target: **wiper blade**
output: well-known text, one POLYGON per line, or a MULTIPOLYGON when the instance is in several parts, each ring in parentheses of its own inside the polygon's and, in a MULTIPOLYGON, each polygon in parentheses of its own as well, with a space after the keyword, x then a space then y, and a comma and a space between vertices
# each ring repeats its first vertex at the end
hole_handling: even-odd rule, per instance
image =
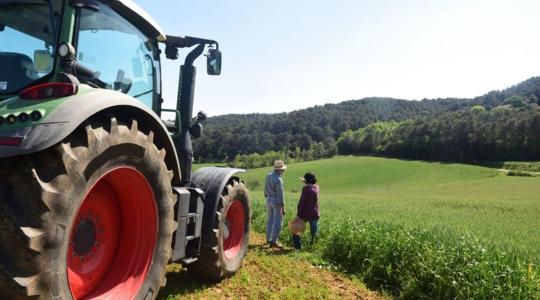
POLYGON ((149 90, 139 94, 133 96, 131 97, 138 98, 142 96, 150 93, 153 92, 153 88, 152 90, 149 90))

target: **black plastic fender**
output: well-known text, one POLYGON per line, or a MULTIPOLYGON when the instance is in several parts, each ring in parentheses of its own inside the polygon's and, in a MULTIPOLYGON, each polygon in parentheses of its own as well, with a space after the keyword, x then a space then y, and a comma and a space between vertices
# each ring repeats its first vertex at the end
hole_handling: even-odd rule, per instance
POLYGON ((133 118, 139 121, 139 129, 150 131, 154 132, 154 142, 157 146, 166 150, 165 161, 169 169, 174 171, 173 184, 181 184, 180 171, 176 149, 168 131, 159 116, 141 102, 127 95, 115 91, 103 89, 97 89, 81 95, 76 95, 61 104, 44 118, 42 122, 38 125, 17 130, 7 136, 20 136, 25 138, 19 147, 7 146, 0 146, 0 158, 33 153, 46 149, 62 141, 87 120, 98 114, 109 112, 116 116, 122 115, 128 118, 133 118))
POLYGON ((204 205, 203 216, 203 220, 201 234, 201 244, 207 246, 212 246, 212 239, 214 235, 212 231, 214 227, 215 216, 219 201, 220 201, 222 192, 232 176, 236 173, 242 173, 246 170, 233 168, 211 167, 203 167, 193 173, 191 179, 193 184, 198 188, 204 191, 204 196, 203 201, 204 205))

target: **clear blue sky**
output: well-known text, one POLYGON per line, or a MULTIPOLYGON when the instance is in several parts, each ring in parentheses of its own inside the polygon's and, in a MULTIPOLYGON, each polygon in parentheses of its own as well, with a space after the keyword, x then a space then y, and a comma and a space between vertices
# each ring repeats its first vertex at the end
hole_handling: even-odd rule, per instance
MULTIPOLYGON (((505 88, 540 73, 540 1, 456 0, 452 1, 326 0, 299 1, 265 0, 149 1, 135 1, 156 19, 168 34, 186 35, 211 38, 219 41, 223 56, 223 71, 220 77, 206 76, 204 57, 199 58, 195 105, 195 110, 204 110, 211 115, 231 113, 270 112, 290 111, 316 105, 372 96, 385 96, 406 99, 416 99, 444 97, 475 97, 491 90, 505 88)), ((166 106, 174 107, 177 90, 178 64, 164 60, 164 92, 166 106)))

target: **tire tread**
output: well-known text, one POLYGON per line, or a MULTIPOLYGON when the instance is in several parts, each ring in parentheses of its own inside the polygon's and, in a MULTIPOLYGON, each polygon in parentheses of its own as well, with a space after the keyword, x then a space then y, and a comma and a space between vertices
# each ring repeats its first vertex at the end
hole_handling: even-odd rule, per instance
MULTIPOLYGON (((166 150, 157 148, 153 143, 153 133, 145 134, 138 130, 137 120, 131 120, 129 127, 113 117, 105 125, 101 121, 89 122, 78 129, 64 141, 55 146, 37 153, 16 157, 0 159, 0 299, 26 299, 30 296, 38 296, 45 299, 69 299, 72 295, 58 282, 63 275, 49 270, 57 259, 54 250, 65 245, 65 232, 70 229, 65 223, 69 215, 68 211, 73 211, 73 205, 69 200, 70 194, 83 195, 86 187, 85 169, 89 162, 113 144, 132 143, 143 145, 151 159, 153 170, 161 170, 165 182, 156 183, 163 190, 169 185, 167 194, 163 196, 164 206, 163 214, 168 220, 162 228, 164 235, 171 237, 175 229, 173 218, 173 195, 170 186, 172 171, 168 170, 163 158, 166 150)), ((146 283, 150 287, 149 291, 162 285, 166 266, 172 254, 170 239, 168 244, 159 246, 161 259, 154 261, 159 274, 148 276, 146 283)), ((155 298, 157 293, 152 292, 155 298)))

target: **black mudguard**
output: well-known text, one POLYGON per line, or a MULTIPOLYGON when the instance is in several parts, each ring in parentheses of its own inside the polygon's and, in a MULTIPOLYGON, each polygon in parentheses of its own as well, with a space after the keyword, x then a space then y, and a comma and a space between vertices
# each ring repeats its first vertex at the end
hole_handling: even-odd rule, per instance
POLYGON ((100 113, 126 114, 139 121, 139 128, 146 128, 154 133, 154 141, 158 147, 163 147, 166 151, 165 161, 169 169, 174 171, 173 184, 179 184, 181 180, 177 153, 173 142, 165 126, 159 116, 141 102, 127 95, 114 91, 102 89, 97 89, 88 93, 74 96, 56 108, 44 118, 41 124, 19 130, 7 136, 25 136, 23 143, 19 147, 7 146, 0 146, 0 158, 33 153, 43 150, 57 144, 66 138, 77 128, 87 120, 100 113))
POLYGON ((215 226, 215 216, 219 201, 220 201, 222 192, 229 181, 235 173, 242 173, 246 170, 233 168, 209 167, 203 167, 192 174, 191 180, 194 185, 204 191, 204 196, 203 201, 204 205, 203 216, 203 220, 201 232, 201 244, 208 247, 212 246, 212 241, 214 234, 212 231, 215 226))

